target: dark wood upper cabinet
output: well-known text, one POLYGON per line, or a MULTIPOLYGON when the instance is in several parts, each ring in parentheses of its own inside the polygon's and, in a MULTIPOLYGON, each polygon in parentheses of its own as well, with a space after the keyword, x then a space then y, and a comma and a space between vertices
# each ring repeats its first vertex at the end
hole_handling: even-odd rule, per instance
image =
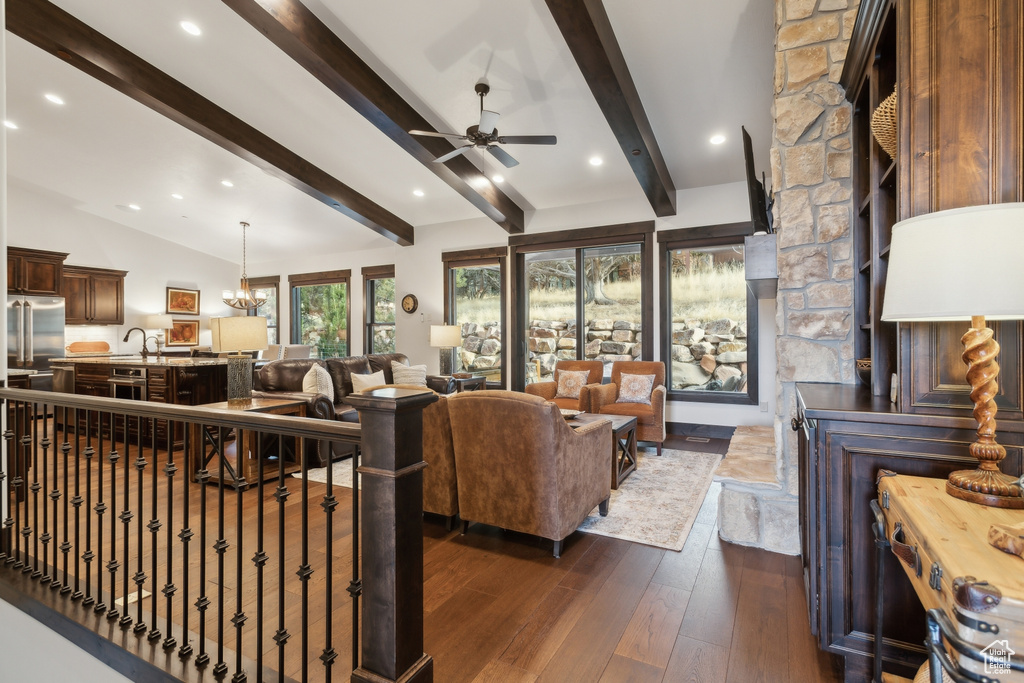
POLYGON ((16 247, 8 247, 7 253, 8 277, 8 292, 27 295, 56 296, 63 296, 63 262, 69 254, 16 247))
POLYGON ((65 266, 64 271, 65 313, 67 325, 119 325, 124 323, 124 278, 127 271, 75 266, 65 266))

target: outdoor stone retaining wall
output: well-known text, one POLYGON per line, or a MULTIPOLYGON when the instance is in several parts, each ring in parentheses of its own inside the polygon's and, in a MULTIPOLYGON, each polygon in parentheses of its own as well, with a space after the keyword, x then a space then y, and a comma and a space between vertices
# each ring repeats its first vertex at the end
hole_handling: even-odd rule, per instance
POLYGON ((711 390, 740 391, 746 383, 747 371, 747 338, 746 323, 725 318, 711 321, 689 320, 682 323, 673 323, 672 336, 672 389, 707 391, 711 390))
POLYGON ((797 439, 788 422, 796 415, 795 382, 854 382, 853 315, 853 278, 855 269, 851 226, 853 219, 851 109, 839 81, 855 22, 859 0, 776 0, 776 35, 774 131, 771 151, 774 225, 778 234, 777 358, 776 473, 779 490, 770 494, 770 505, 764 493, 741 483, 724 482, 719 507, 719 527, 741 542, 795 554, 799 552, 797 439), (754 509, 758 511, 757 538, 752 523, 754 509))
MULTIPOLYGON (((642 335, 639 324, 629 321, 606 319, 594 319, 587 322, 584 332, 585 344, 584 355, 587 360, 597 360, 608 363, 620 360, 633 360, 641 355, 642 335)), ((540 365, 540 379, 551 379, 557 360, 576 360, 577 332, 576 321, 531 320, 528 341, 529 361, 540 365)))

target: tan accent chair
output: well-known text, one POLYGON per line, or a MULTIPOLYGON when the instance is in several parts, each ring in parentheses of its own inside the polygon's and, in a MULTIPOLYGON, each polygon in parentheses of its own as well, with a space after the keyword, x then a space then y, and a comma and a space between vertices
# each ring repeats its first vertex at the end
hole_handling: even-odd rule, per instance
POLYGON ((447 397, 421 385, 391 384, 368 388, 359 393, 366 393, 383 387, 427 391, 438 395, 438 401, 427 406, 422 412, 423 428, 423 460, 428 464, 423 471, 423 511, 446 517, 446 529, 450 531, 459 512, 458 496, 456 478, 456 468, 452 440, 452 432, 447 397))
POLYGON ((309 345, 297 344, 289 344, 282 347, 280 358, 283 359, 310 358, 311 356, 311 348, 309 345))
POLYGON ((498 390, 483 390, 456 394, 448 398, 455 458, 459 505, 465 534, 471 520, 554 540, 554 556, 559 557, 564 539, 571 534, 597 505, 602 515, 606 515, 610 492, 611 424, 603 420, 576 430, 568 426, 556 405, 539 397, 517 392, 498 390))
POLYGON ((631 415, 637 417, 637 440, 656 442, 658 457, 662 452, 662 444, 666 437, 665 420, 665 402, 666 396, 664 363, 659 361, 616 361, 612 363, 611 382, 595 388, 590 392, 591 402, 591 412, 602 414, 631 415), (655 379, 650 404, 636 403, 617 403, 618 388, 621 374, 644 375, 654 375, 655 379))
POLYGON ((593 384, 600 385, 603 377, 604 364, 600 361, 580 361, 558 361, 555 366, 554 381, 538 382, 526 385, 525 390, 527 394, 538 396, 555 403, 562 409, 579 410, 586 412, 591 412, 591 405, 590 392, 593 384), (585 369, 589 374, 586 385, 582 389, 578 399, 568 398, 556 398, 559 373, 563 371, 580 371, 585 369))

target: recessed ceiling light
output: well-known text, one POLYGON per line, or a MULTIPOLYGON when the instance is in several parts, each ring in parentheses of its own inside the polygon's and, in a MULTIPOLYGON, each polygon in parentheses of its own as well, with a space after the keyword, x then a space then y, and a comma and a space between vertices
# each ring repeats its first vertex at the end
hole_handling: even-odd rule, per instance
POLYGON ((234 186, 232 182, 229 180, 227 180, 226 179, 221 181, 221 184, 226 187, 230 187, 229 188, 234 186))
POLYGON ((709 142, 714 145, 719 145, 725 142, 726 139, 724 135, 716 134, 710 138, 709 142))
POLYGON ((171 196, 172 198, 180 200, 184 198, 183 197, 182 195, 177 193, 173 193, 171 196))
POLYGON ((181 28, 191 35, 195 36, 199 36, 201 32, 200 28, 192 22, 186 20, 181 22, 180 23, 181 28))
POLYGON ((16 124, 9 120, 5 120, 4 123, 5 126, 10 129, 18 129, 18 127, 16 124))
POLYGON ((504 176, 499 174, 496 174, 492 176, 492 181, 499 184, 504 182, 504 176))
POLYGON ((425 192, 419 189, 413 189, 413 194, 418 197, 422 197, 425 196, 425 192))
POLYGON ((63 99, 57 95, 50 93, 44 95, 46 99, 52 103, 59 105, 64 105, 65 103, 63 99))
POLYGON ((129 208, 135 211, 140 211, 141 207, 139 205, 135 204, 129 204, 128 207, 129 208))
POLYGON ((603 164, 603 158, 596 156, 589 158, 589 163, 593 166, 599 166, 603 164))

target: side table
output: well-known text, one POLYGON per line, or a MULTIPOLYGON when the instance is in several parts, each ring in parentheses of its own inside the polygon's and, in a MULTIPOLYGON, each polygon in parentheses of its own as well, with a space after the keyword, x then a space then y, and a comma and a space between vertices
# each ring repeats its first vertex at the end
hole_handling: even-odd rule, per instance
POLYGON ((475 376, 466 378, 462 378, 445 375, 432 375, 427 377, 427 387, 440 394, 445 394, 460 393, 464 391, 468 391, 481 390, 486 388, 486 378, 482 376, 475 376))
MULTIPOLYGON (((221 458, 223 466, 210 471, 209 483, 218 483, 222 481, 220 472, 224 473, 223 481, 237 490, 243 490, 258 481, 260 469, 257 454, 257 432, 245 429, 238 429, 233 442, 218 438, 217 428, 195 422, 191 426, 191 446, 189 456, 191 479, 197 482, 197 474, 208 466, 215 457, 221 458)), ((234 405, 224 402, 205 404, 200 407, 229 411, 255 412, 305 417, 306 404, 303 400, 260 398, 254 398, 246 405, 234 405)), ((263 471, 263 480, 275 478, 280 474, 280 466, 264 466, 263 471)), ((286 474, 299 470, 302 466, 295 461, 285 464, 284 470, 286 474)))
MULTIPOLYGON (((1005 553, 988 544, 988 531, 993 524, 1015 525, 1024 521, 1024 511, 988 507, 954 498, 945 492, 945 479, 900 475, 882 469, 878 475, 878 522, 925 609, 930 611, 930 622, 953 624, 959 633, 943 634, 947 648, 952 636, 967 642, 970 652, 964 650, 955 665, 959 672, 970 672, 967 677, 954 676, 954 680, 967 680, 972 676, 988 676, 990 680, 1009 683, 1024 681, 1024 660, 1020 656, 1024 649, 1024 558, 1005 553), (1017 651, 1007 659, 1016 659, 1016 668, 1006 662, 1006 668, 994 673, 1002 664, 989 658, 1000 647, 1017 651)), ((946 657, 945 647, 934 638, 929 647, 934 670, 939 658, 946 657)), ((884 675, 882 680, 907 680, 884 675)), ((937 680, 937 671, 932 671, 933 680, 937 680)), ((884 606, 884 595, 877 599, 884 606)))
POLYGON ((636 436, 637 418, 633 416, 628 416, 604 414, 582 413, 567 422, 572 427, 579 427, 601 421, 610 421, 612 425, 612 460, 611 487, 614 491, 637 467, 637 445, 636 436))

